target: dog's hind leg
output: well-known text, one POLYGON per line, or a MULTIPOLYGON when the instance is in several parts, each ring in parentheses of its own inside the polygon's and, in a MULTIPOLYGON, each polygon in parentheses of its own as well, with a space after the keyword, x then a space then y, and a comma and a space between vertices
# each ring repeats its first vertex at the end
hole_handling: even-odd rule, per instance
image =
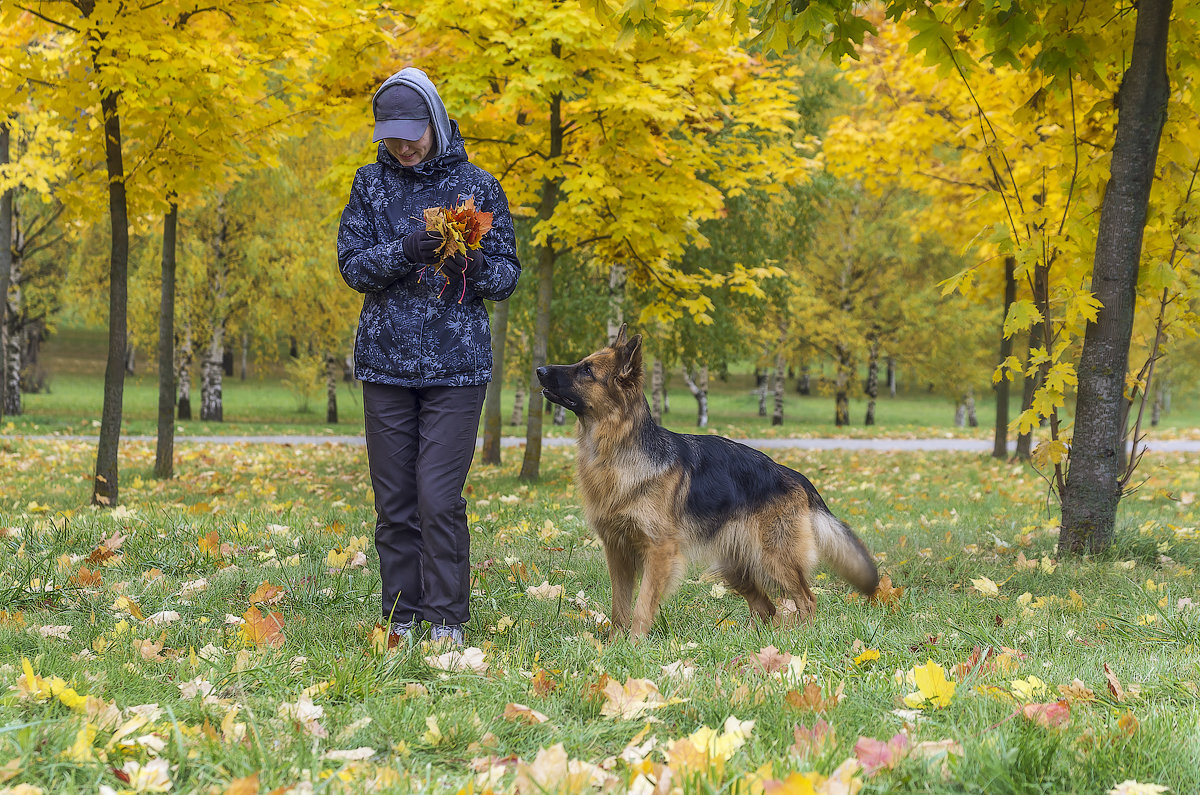
POLYGON ((720 573, 730 588, 746 599, 749 609, 754 616, 765 623, 769 623, 776 613, 776 609, 769 597, 756 580, 744 568, 731 567, 721 568, 720 573))
POLYGON ((783 558, 775 561, 767 568, 771 577, 780 587, 787 596, 795 602, 799 620, 810 620, 815 611, 815 597, 808 584, 803 563, 794 559, 783 558))
POLYGON ((612 588, 612 606, 611 619, 613 631, 629 629, 632 615, 632 603, 634 582, 638 568, 635 553, 619 543, 606 543, 604 547, 612 588))
POLYGON ((686 570, 686 560, 675 543, 666 542, 658 546, 648 549, 645 554, 641 585, 634 612, 631 636, 636 638, 647 634, 657 612, 659 604, 672 593, 686 570))

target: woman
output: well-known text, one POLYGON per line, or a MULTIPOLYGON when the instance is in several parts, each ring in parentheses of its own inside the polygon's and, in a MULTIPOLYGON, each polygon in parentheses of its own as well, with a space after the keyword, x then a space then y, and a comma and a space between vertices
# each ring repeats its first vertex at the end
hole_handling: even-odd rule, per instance
POLYGON ((492 364, 488 315, 482 299, 503 300, 514 291, 520 272, 511 217, 504 192, 495 178, 469 161, 456 122, 450 119, 432 82, 420 69, 406 68, 388 78, 373 96, 377 160, 357 170, 338 234, 339 269, 348 286, 365 295, 355 347, 355 373, 363 383, 367 453, 377 512, 376 539, 382 582, 382 614, 390 624, 389 646, 409 638, 423 619, 431 623, 431 637, 463 644, 463 626, 469 619, 469 535, 462 491, 475 448, 479 417, 492 364), (457 205, 473 197, 477 210, 493 213, 492 229, 481 238, 482 248, 439 264, 440 237, 425 230, 424 209, 457 205))

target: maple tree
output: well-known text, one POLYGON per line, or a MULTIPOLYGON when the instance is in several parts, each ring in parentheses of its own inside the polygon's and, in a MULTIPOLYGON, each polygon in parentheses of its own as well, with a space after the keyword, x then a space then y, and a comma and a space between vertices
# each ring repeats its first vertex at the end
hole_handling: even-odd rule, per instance
MULTIPOLYGON (((1129 69, 1123 56, 1134 14, 1115 10, 1121 24, 1102 24, 1093 14, 1073 13, 1062 4, 1029 4, 1014 12, 995 3, 923 4, 887 3, 885 21, 875 7, 863 7, 856 22, 863 65, 849 68, 869 99, 827 142, 829 161, 877 184, 897 176, 925 186, 963 209, 940 224, 959 224, 948 236, 971 243, 980 264, 948 282, 948 289, 1009 291, 1010 281, 998 265, 1009 265, 1024 290, 1006 303, 1005 338, 1026 330, 1035 333, 1025 363, 1008 354, 996 377, 1022 372, 1032 380, 1031 398, 1014 425, 1026 434, 1043 418, 1049 421, 1051 438, 1040 455, 1063 502, 1062 545, 1076 551, 1104 548, 1110 542, 1116 505, 1133 469, 1121 463, 1131 396, 1146 396, 1146 381, 1168 335, 1152 332, 1147 341, 1147 365, 1126 380, 1126 361, 1133 341, 1135 284, 1154 299, 1161 321, 1149 325, 1181 331, 1193 322, 1184 305, 1195 290, 1181 265, 1189 248, 1189 175, 1195 171, 1194 55, 1183 52, 1197 22, 1187 15, 1177 15, 1174 35, 1166 36, 1171 4, 1146 4, 1136 12, 1135 54, 1170 58, 1179 66, 1176 89, 1138 77, 1162 71, 1141 61, 1129 69), (1094 213, 1092 208, 1121 195, 1129 208, 1148 201, 1155 162, 1166 196, 1150 209, 1149 225, 1138 214, 1094 213), (1067 428, 1059 415, 1078 384, 1074 427, 1067 428), (1131 144, 1158 141, 1161 126, 1166 160, 1131 144), (1109 100, 1120 83, 1126 116, 1114 118, 1109 100), (1171 105, 1165 126, 1159 124, 1155 101, 1171 105), (924 64, 905 51, 924 52, 924 64)), ((766 28, 767 40, 780 47, 824 36, 812 23, 826 14, 853 14, 848 5, 826 1, 766 28)), ((828 43, 831 53, 845 52, 851 42, 839 28, 828 43)), ((777 3, 758 9, 769 18, 777 3)))
MULTIPOLYGON (((722 16, 654 40, 627 38, 585 9, 544 0, 530 0, 515 5, 494 0, 473 0, 456 6, 429 4, 402 20, 405 52, 418 52, 453 116, 459 119, 471 156, 503 182, 514 214, 533 218, 534 266, 528 269, 537 293, 529 393, 541 391, 531 370, 547 361, 557 260, 568 249, 604 275, 614 262, 625 265, 631 288, 662 291, 654 313, 667 319, 690 316, 703 320, 713 304, 703 291, 724 281, 723 273, 699 279, 675 265, 687 244, 698 239, 697 222, 720 213, 723 193, 735 194, 751 186, 801 177, 807 164, 788 134, 795 117, 791 88, 803 76, 784 63, 753 56, 738 46, 740 38, 722 16)), ((541 452, 542 405, 534 400, 529 409, 523 478, 537 478, 541 452)))

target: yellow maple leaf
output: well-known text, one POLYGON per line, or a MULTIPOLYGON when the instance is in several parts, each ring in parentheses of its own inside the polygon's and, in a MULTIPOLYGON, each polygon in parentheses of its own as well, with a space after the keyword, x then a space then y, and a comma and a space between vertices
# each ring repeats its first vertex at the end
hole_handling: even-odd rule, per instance
POLYGON ((953 680, 946 680, 945 671, 942 667, 928 659, 926 665, 914 667, 911 672, 919 692, 909 694, 904 697, 905 704, 911 708, 923 708, 927 706, 942 708, 949 705, 955 692, 956 684, 953 680))

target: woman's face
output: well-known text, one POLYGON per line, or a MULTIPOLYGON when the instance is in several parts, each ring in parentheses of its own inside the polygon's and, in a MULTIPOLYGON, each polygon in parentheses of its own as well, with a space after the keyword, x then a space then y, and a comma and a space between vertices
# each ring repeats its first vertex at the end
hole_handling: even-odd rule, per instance
POLYGON ((420 139, 413 141, 397 138, 384 138, 383 141, 388 151, 403 165, 407 167, 415 166, 425 160, 431 150, 433 141, 432 125, 428 125, 420 139))

